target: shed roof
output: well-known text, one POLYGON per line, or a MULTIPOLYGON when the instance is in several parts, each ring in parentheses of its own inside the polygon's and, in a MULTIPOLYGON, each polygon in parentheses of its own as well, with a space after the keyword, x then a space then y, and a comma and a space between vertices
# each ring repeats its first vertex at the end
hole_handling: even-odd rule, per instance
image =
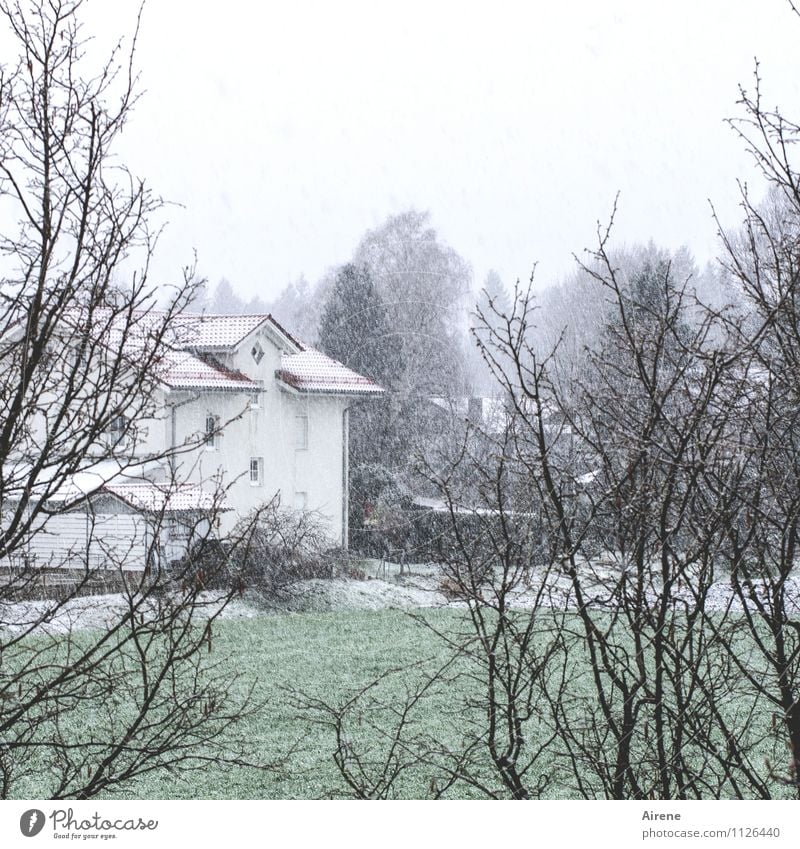
POLYGON ((216 504, 214 495, 206 490, 199 484, 185 483, 167 485, 149 482, 131 483, 112 481, 103 486, 95 493, 106 492, 115 496, 133 508, 142 512, 151 513, 208 512, 215 508, 221 510, 229 510, 229 507, 216 504))
POLYGON ((141 464, 125 465, 115 460, 103 460, 66 479, 56 492, 48 497, 49 501, 67 506, 104 494, 115 496, 136 510, 152 513, 168 513, 192 511, 207 512, 213 509, 224 510, 230 509, 224 502, 199 484, 179 483, 174 481, 156 482, 148 479, 148 474, 157 472, 158 468, 150 468, 153 464, 141 464))

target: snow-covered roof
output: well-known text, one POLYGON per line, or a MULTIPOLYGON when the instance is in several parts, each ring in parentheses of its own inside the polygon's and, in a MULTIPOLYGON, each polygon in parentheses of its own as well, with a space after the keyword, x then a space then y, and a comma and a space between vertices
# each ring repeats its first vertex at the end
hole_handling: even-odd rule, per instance
POLYGON ((434 406, 444 411, 451 416, 470 420, 475 424, 479 424, 487 431, 493 433, 501 433, 508 424, 510 418, 507 403, 503 398, 491 397, 471 397, 459 396, 451 398, 439 396, 431 396, 428 400, 434 406))
POLYGON ((504 515, 510 517, 534 517, 534 513, 490 508, 451 504, 442 499, 418 496, 413 498, 412 503, 415 507, 438 513, 452 513, 457 515, 474 516, 497 516, 504 515))
POLYGON ((172 389, 202 389, 252 392, 260 388, 262 383, 222 364, 214 355, 234 352, 257 330, 266 330, 281 351, 281 367, 275 375, 287 386, 299 391, 312 393, 376 395, 384 391, 377 384, 296 339, 269 314, 205 314, 181 313, 167 320, 165 311, 145 310, 130 314, 102 308, 86 314, 78 310, 70 310, 64 318, 69 331, 77 336, 98 331, 114 351, 122 351, 134 363, 143 356, 154 361, 155 377, 172 389))
POLYGON ((184 313, 179 318, 178 324, 182 330, 182 341, 184 346, 201 350, 233 350, 247 337, 262 326, 267 326, 277 331, 295 345, 301 347, 273 318, 270 314, 192 314, 184 313))
POLYGON ((283 354, 281 358, 281 367, 276 374, 279 380, 293 389, 307 393, 358 395, 374 395, 382 393, 383 389, 368 378, 353 371, 337 361, 312 348, 306 348, 299 353, 283 354))
MULTIPOLYGON (((140 477, 146 470, 142 464, 128 465, 121 459, 106 459, 91 464, 61 481, 55 491, 50 491, 54 476, 58 476, 57 466, 41 470, 30 493, 36 497, 46 497, 49 502, 69 504, 80 499, 102 487, 108 481, 122 474, 140 477)), ((15 477, 19 480, 26 480, 30 472, 30 464, 24 463, 10 471, 9 477, 15 477)), ((19 493, 11 488, 11 499, 18 497, 19 493)))
POLYGON ((158 365, 159 376, 164 383, 175 389, 207 389, 245 391, 256 391, 259 387, 259 383, 252 380, 239 371, 227 368, 209 355, 197 355, 187 351, 168 351, 158 365))
POLYGON ((227 506, 215 505, 214 495, 206 491, 201 485, 188 483, 174 484, 159 484, 150 482, 136 483, 127 483, 112 481, 100 488, 99 492, 106 492, 115 496, 136 510, 151 513, 208 512, 215 508, 222 510, 230 510, 227 506))
POLYGON ((300 392, 336 395, 375 395, 383 392, 382 388, 369 379, 294 338, 270 314, 238 315, 195 315, 183 314, 178 319, 177 345, 181 352, 172 352, 164 358, 164 368, 161 379, 172 388, 198 388, 240 390, 257 390, 259 385, 240 372, 230 370, 214 359, 210 352, 235 350, 249 335, 261 328, 270 328, 285 347, 281 355, 281 366, 275 376, 287 386, 300 392))
POLYGON ((214 509, 225 510, 231 509, 199 484, 151 481, 147 476, 164 472, 159 463, 147 463, 127 464, 117 460, 102 460, 71 476, 60 485, 57 491, 47 496, 48 502, 71 506, 87 498, 95 497, 104 493, 117 497, 134 509, 150 513, 195 511, 206 512, 214 509))

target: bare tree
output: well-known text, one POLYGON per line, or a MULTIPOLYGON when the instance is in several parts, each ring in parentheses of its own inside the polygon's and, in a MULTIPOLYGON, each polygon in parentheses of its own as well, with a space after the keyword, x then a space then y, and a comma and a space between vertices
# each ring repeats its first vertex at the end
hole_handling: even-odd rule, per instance
MULTIPOLYGON (((124 782, 155 769, 186 769, 245 762, 246 745, 232 726, 253 707, 228 666, 212 653, 212 627, 234 590, 206 594, 211 579, 185 557, 166 575, 160 541, 168 524, 173 529, 181 485, 170 473, 169 452, 146 452, 146 428, 159 424, 156 399, 159 375, 181 330, 179 315, 191 299, 196 285, 189 267, 164 304, 147 276, 158 233, 151 224, 161 202, 114 157, 114 146, 138 98, 134 60, 138 23, 126 51, 121 41, 94 73, 88 66, 80 0, 45 0, 35 3, 1 2, 0 16, 19 46, 18 63, 0 68, 0 202, 5 230, 0 235, 0 467, 0 796, 88 797, 118 789, 124 782), (80 477, 106 464, 121 472, 149 464, 163 472, 147 503, 135 509, 145 535, 137 550, 139 572, 126 571, 125 552, 105 543, 90 499, 81 492, 80 477), (31 543, 53 531, 59 518, 76 509, 86 518, 86 545, 80 549, 54 555, 44 570, 27 556, 31 543), (89 588, 115 575, 119 596, 94 603, 83 598, 89 588), (94 606, 91 631, 74 623, 94 606)), ((223 493, 210 491, 205 502, 181 514, 187 548, 210 537, 223 493)))
POLYGON ((425 473, 440 495, 445 509, 428 515, 427 544, 440 565, 439 588, 464 614, 445 621, 420 613, 409 614, 443 649, 439 658, 382 675, 335 704, 325 694, 292 694, 305 718, 329 728, 336 743, 333 758, 347 786, 359 798, 392 798, 407 792, 407 780, 424 776, 427 797, 435 798, 461 795, 521 799, 541 797, 553 783, 552 745, 556 736, 550 705, 564 694, 569 676, 562 636, 565 615, 548 580, 551 568, 544 558, 541 517, 523 468, 513 460, 514 420, 498 432, 482 432, 477 424, 463 429, 457 442, 443 442, 424 458, 425 473), (450 733, 433 735, 425 726, 425 718, 434 704, 450 733), (405 684, 405 697, 397 698, 398 679, 405 684))
POLYGON ((480 795, 525 798, 545 793, 551 781, 582 798, 770 798, 800 796, 800 584, 796 571, 800 521, 800 177, 794 161, 800 126, 763 106, 757 67, 754 92, 741 91, 744 118, 733 122, 771 189, 760 204, 742 192, 743 227, 721 232, 723 276, 731 283, 731 302, 701 303, 690 262, 648 248, 626 265, 610 250, 611 223, 598 229, 598 245, 581 268, 581 281, 601 308, 587 329, 588 345, 577 337, 543 346, 531 287, 518 286, 511 305, 487 300, 474 333, 504 399, 509 420, 500 435, 467 431, 448 455, 427 468, 448 510, 441 541, 442 589, 464 606, 463 621, 442 627, 418 617, 449 649, 447 673, 435 668, 394 707, 375 695, 383 680, 373 681, 342 704, 306 697, 302 704, 337 736, 334 758, 349 788, 359 796, 396 794, 410 769, 433 775, 430 796, 468 785, 480 795), (448 688, 460 720, 461 737, 445 750, 413 728, 413 713, 437 686, 448 688), (376 748, 351 732, 369 717, 376 748))
POLYGON ((735 232, 719 227, 724 250, 721 261, 749 310, 748 322, 730 322, 732 332, 749 361, 751 403, 747 405, 747 451, 743 453, 738 520, 730 525, 728 554, 732 586, 743 612, 743 628, 752 651, 735 655, 738 671, 765 701, 772 718, 776 744, 771 759, 773 774, 800 795, 800 607, 796 581, 796 562, 798 543, 800 463, 798 433, 800 342, 800 177, 793 153, 800 135, 800 127, 777 110, 764 107, 759 64, 755 65, 753 90, 740 89, 743 116, 731 121, 769 187, 765 200, 755 202, 744 185, 741 192, 744 223, 735 232))
MULTIPOLYGON (((512 307, 485 320, 480 346, 507 398, 507 423, 498 435, 468 428, 456 450, 428 467, 449 512, 441 537, 442 590, 467 607, 463 626, 432 627, 448 650, 463 736, 451 752, 450 771, 483 795, 541 796, 554 781, 585 798, 663 798, 770 797, 783 794, 781 779, 762 762, 780 725, 770 723, 770 712, 790 690, 795 656, 779 654, 792 638, 773 608, 785 588, 794 550, 788 547, 777 570, 764 561, 785 550, 786 525, 776 525, 773 488, 787 478, 765 464, 765 442, 787 445, 784 425, 775 430, 761 382, 754 382, 754 353, 726 330, 727 315, 700 309, 665 257, 622 272, 606 251, 606 231, 586 271, 608 299, 603 335, 572 385, 552 377, 559 354, 538 355, 531 290, 518 290, 512 307), (775 667, 775 677, 759 675, 766 659, 775 667)), ((389 722, 382 731, 421 769, 442 770, 441 751, 389 722)), ((351 747, 339 766, 373 787, 386 765, 351 747)), ((342 719, 359 715, 358 696, 344 707, 315 703, 341 732, 342 719)), ((374 698, 371 687, 360 698, 374 698)))

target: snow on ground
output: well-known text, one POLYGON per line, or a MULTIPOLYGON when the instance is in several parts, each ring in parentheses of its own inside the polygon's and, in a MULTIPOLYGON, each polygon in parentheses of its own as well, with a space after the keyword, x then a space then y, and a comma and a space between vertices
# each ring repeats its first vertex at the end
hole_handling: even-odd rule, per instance
POLYGON ((112 595, 97 595, 75 598, 66 602, 59 608, 54 610, 54 602, 50 600, 38 600, 0 603, 0 628, 13 635, 28 632, 37 622, 36 633, 64 634, 75 628, 106 628, 124 613, 124 602, 122 594, 112 595))
POLYGON ((437 589, 437 580, 430 578, 410 577, 396 580, 366 579, 358 580, 349 578, 317 579, 302 581, 285 588, 277 599, 269 602, 269 608, 276 612, 317 612, 397 608, 404 609, 446 606, 449 600, 437 589))
MULTIPOLYGON (((321 579, 302 581, 285 588, 278 599, 270 602, 269 609, 273 612, 299 612, 397 608, 463 607, 464 603, 447 597, 442 591, 442 572, 435 564, 414 564, 404 567, 402 574, 397 564, 380 564, 374 561, 366 569, 367 574, 364 580, 340 578, 331 580, 321 579)), ((540 594, 543 579, 533 571, 529 584, 513 591, 508 600, 512 606, 522 609, 531 609, 538 599, 540 604, 561 609, 576 607, 574 592, 569 576, 552 572, 546 577, 544 591, 540 594)), ((594 578, 585 577, 583 583, 585 604, 592 607, 601 608, 610 606, 611 588, 619 579, 619 572, 610 567, 594 565, 591 569, 594 578)), ((709 588, 705 607, 710 611, 730 610, 740 612, 743 606, 734 595, 728 581, 720 581, 709 588)), ((785 590, 788 610, 800 613, 800 576, 787 580, 785 590)), ((690 609, 695 606, 695 597, 686 585, 673 587, 672 597, 679 599, 690 609)), ((657 603, 652 589, 648 594, 650 603, 657 603)), ((491 604, 491 590, 485 594, 485 600, 491 604)))
MULTIPOLYGON (((35 600, 16 602, 0 602, 0 630, 13 635, 28 633, 56 635, 65 634, 77 629, 106 629, 119 622, 129 609, 128 597, 120 593, 114 594, 85 596, 73 598, 60 605, 51 600, 35 600)), ((239 599, 233 599, 221 613, 221 617, 254 617, 264 612, 239 599)), ((208 592, 201 594, 199 614, 203 616, 210 616, 219 610, 219 593, 208 592)))
MULTIPOLYGON (((362 578, 344 577, 301 581, 284 588, 277 598, 266 600, 247 595, 242 599, 234 598, 219 615, 223 618, 251 618, 270 614, 332 611, 463 607, 465 603, 449 599, 442 591, 442 573, 435 564, 413 564, 405 567, 373 561, 362 561, 362 578)), ((129 604, 121 593, 71 599, 49 616, 53 602, 39 600, 0 604, 0 629, 13 634, 26 632, 36 622, 36 633, 63 634, 79 628, 107 628, 125 614, 129 604)), ((547 579, 541 604, 559 608, 575 608, 574 596, 568 576, 551 574, 547 579)), ((594 607, 608 607, 609 591, 605 588, 619 577, 607 569, 594 568, 597 577, 593 584, 587 580, 586 603, 594 607)), ((729 582, 719 582, 711 587, 706 604, 708 610, 741 610, 741 603, 733 597, 729 582)), ((542 583, 534 572, 529 585, 513 593, 511 603, 520 609, 531 609, 542 583)), ((785 589, 789 609, 800 613, 800 575, 787 581, 785 589)), ((212 615, 219 610, 219 593, 207 592, 201 595, 200 615, 212 615)), ((691 593, 686 586, 674 588, 673 596, 682 599, 690 609, 695 604, 691 593)))

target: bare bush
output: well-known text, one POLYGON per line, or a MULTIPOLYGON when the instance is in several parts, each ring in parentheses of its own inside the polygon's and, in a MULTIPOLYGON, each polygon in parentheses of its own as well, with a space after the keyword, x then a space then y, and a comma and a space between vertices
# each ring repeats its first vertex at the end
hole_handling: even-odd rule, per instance
POLYGON ((267 598, 274 598, 283 587, 298 581, 314 578, 331 578, 338 558, 337 550, 331 550, 331 543, 322 518, 313 512, 293 510, 281 507, 280 495, 278 493, 265 505, 243 520, 234 530, 234 537, 241 540, 245 530, 246 544, 237 546, 230 557, 232 565, 229 581, 234 587, 245 587, 267 598))

